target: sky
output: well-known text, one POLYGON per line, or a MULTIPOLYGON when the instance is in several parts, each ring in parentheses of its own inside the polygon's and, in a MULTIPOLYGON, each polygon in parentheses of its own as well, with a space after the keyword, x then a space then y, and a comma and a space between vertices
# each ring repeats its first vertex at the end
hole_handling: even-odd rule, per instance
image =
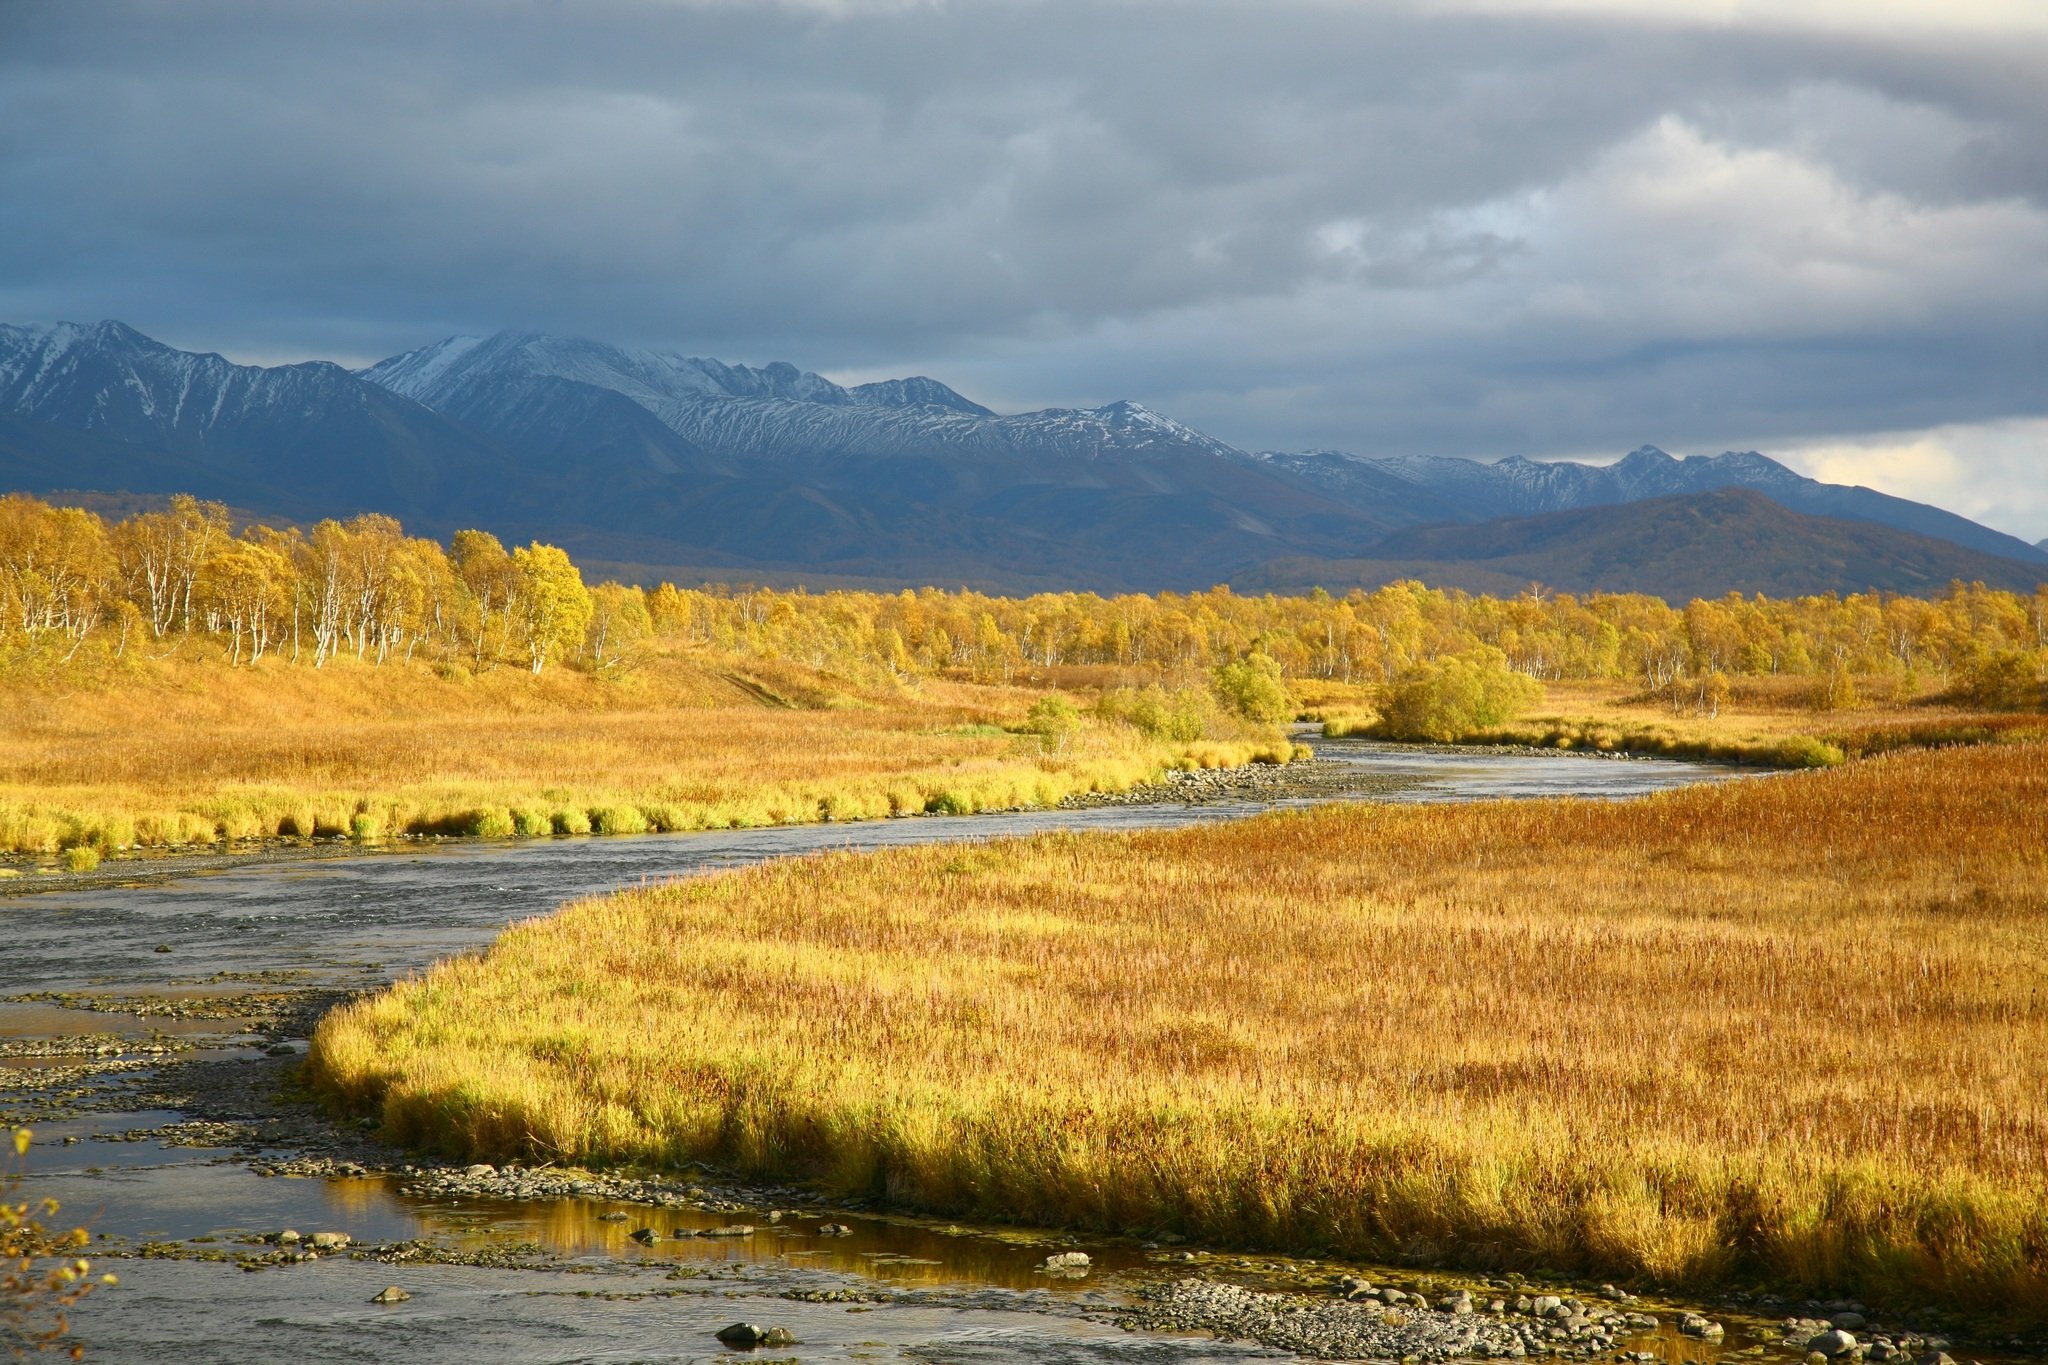
POLYGON ((1246 0, 647 0, 71 4, 0 0, 0 321, 121 319, 170 344, 262 363, 318 357, 360 364, 449 335, 520 326, 756 363, 782 358, 846 381, 926 372, 1003 411, 1135 399, 1246 448, 1609 460, 1645 442, 1682 454, 1758 448, 1816 476, 1936 502, 2032 540, 2048 536, 2048 5, 2036 0, 1246 0))

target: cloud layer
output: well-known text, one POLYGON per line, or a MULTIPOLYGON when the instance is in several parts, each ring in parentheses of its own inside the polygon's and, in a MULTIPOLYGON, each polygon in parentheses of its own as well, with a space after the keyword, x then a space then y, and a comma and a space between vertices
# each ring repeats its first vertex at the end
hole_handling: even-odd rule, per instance
POLYGON ((1537 0, 1423 8, 1297 0, 1245 5, 993 0, 978 3, 586 3, 0 6, 0 317, 120 317, 172 342, 254 357, 375 357, 453 332, 528 325, 755 361, 782 357, 851 378, 922 369, 1004 408, 1137 397, 1247 446, 1483 455, 1614 453, 1648 440, 1675 449, 1825 450, 1830 476, 1913 482, 1891 433, 1940 431, 1956 467, 1946 486, 2031 538, 2048 534, 2048 506, 2021 513, 1996 484, 2034 470, 2048 391, 2048 27, 1999 2, 1933 7, 1537 0))

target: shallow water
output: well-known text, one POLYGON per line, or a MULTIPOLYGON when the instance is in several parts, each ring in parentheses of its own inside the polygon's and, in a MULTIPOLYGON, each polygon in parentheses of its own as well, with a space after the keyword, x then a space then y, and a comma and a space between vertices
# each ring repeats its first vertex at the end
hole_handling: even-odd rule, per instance
MULTIPOLYGON (((904 1220, 839 1216, 854 1235, 821 1239, 815 1215, 770 1225, 760 1219, 574 1200, 527 1204, 404 1196, 395 1180, 262 1178, 218 1151, 112 1139, 176 1115, 98 1113, 40 1125, 30 1163, 36 1191, 62 1200, 66 1214, 125 1241, 247 1236, 288 1226, 378 1242, 423 1238, 468 1250, 532 1243, 570 1263, 548 1271, 360 1264, 340 1257, 248 1275, 223 1264, 128 1259, 115 1263, 124 1284, 91 1300, 79 1316, 94 1359, 199 1361, 487 1359, 506 1361, 708 1359, 726 1354, 710 1334, 736 1318, 790 1325, 808 1343, 776 1358, 921 1362, 1114 1361, 1199 1365, 1266 1353, 1203 1341, 1130 1334, 1074 1314, 1118 1300, 1117 1273, 1162 1270, 1179 1254, 1084 1242, 1098 1266, 1086 1281, 1054 1281, 1038 1271, 1046 1240, 904 1220), (850 1286, 919 1290, 920 1301, 855 1307, 789 1301, 791 1291, 850 1286), (673 1238, 644 1249, 627 1236, 637 1227, 687 1231, 737 1220, 757 1224, 747 1238, 673 1238), (393 1307, 366 1303, 385 1283, 401 1283, 416 1297, 393 1307)), ((432 845, 395 853, 254 865, 137 884, 0 900, 0 995, 46 990, 195 998, 259 985, 340 988, 370 986, 488 941, 505 924, 586 894, 820 849, 869 848, 1061 830, 1154 828, 1233 819, 1291 800, 1132 806, 660 836, 432 845)), ((1375 798, 1411 802, 1562 796, 1615 798, 1744 774, 1714 765, 1426 749, 1323 740, 1318 754, 1348 765, 1375 798)), ((135 1041, 156 1033, 213 1041, 215 1055, 256 1057, 230 1023, 92 1011, 42 1002, 0 1004, 0 1038, 108 1034, 135 1041)), ((1667 1334, 1637 1344, 1670 1360, 1720 1355, 1744 1343, 1738 1333, 1714 1349, 1667 1334)), ((1207 1274, 1251 1273, 1250 1262, 1208 1257, 1188 1268, 1207 1274)))
MULTIPOLYGON (((514 843, 456 842, 362 856, 258 864, 156 882, 0 900, 7 947, 0 955, 0 995, 32 990, 166 991, 291 971, 296 985, 370 985, 489 940, 506 922, 544 912, 569 899, 638 884, 824 849, 864 849, 1064 830, 1161 828, 1231 819, 1308 801, 1290 798, 1272 802, 1224 801, 1201 805, 1155 804, 628 837, 559 839, 514 843)), ((1317 754, 1355 770, 1367 797, 1408 803, 1551 797, 1614 799, 1754 774, 1752 770, 1705 764, 1541 754, 1493 754, 1348 741, 1319 741, 1317 754)))

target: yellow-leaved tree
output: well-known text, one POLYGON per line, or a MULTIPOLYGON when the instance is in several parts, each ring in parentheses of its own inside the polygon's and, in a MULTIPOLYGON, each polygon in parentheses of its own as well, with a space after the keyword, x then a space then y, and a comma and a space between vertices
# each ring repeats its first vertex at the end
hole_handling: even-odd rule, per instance
POLYGON ((562 548, 536 542, 511 553, 517 583, 515 619, 534 674, 539 675, 550 658, 574 651, 582 644, 594 610, 592 599, 577 568, 562 548))

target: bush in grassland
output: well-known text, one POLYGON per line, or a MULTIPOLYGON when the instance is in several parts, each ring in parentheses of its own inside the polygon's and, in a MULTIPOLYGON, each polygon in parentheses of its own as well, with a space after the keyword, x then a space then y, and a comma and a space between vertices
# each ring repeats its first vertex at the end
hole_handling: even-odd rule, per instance
POLYGON ((1413 666, 1386 687, 1381 703, 1379 733, 1394 739, 1448 742, 1478 730, 1501 725, 1541 700, 1544 692, 1539 682, 1510 668, 1504 654, 1490 647, 1413 666))
POLYGON ((1058 696, 1047 696, 1039 699, 1032 705, 1021 728, 1025 733, 1039 736, 1047 750, 1054 753, 1063 753, 1082 724, 1079 709, 1072 703, 1058 696))
POLYGON ((2041 689, 2035 657, 2019 649, 1988 650, 1969 661, 1958 673, 1955 690, 1961 698, 1975 705, 1998 710, 2030 709, 2041 704, 2041 689))
POLYGON ((1206 732, 1208 714, 1214 702, 1199 689, 1182 688, 1169 691, 1155 683, 1141 688, 1117 688, 1106 691, 1097 704, 1098 715, 1130 726, 1156 740, 1184 743, 1201 739, 1206 732))
POLYGON ((1223 705, 1238 716, 1260 725, 1282 725, 1294 717, 1296 707, 1278 662, 1263 652, 1253 651, 1241 659, 1218 667, 1213 674, 1213 688, 1223 705))

